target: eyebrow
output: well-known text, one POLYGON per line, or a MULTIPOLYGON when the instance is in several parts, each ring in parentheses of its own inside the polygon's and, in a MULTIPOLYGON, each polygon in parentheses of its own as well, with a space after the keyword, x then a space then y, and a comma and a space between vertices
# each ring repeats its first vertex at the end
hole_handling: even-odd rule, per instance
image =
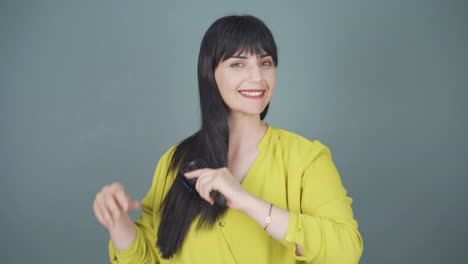
MULTIPOLYGON (((248 59, 248 57, 244 56, 236 55, 232 55, 234 56, 231 56, 227 59, 231 58, 246 59, 248 59)), ((257 55, 257 57, 261 59, 262 58, 270 56, 272 56, 266 53, 264 54, 257 55)))

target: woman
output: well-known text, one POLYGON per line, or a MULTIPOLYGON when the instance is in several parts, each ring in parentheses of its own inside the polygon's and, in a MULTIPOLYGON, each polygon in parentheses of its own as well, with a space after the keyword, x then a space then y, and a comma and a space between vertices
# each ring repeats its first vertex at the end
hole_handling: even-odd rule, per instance
POLYGON ((219 19, 213 23, 205 34, 201 44, 198 65, 198 77, 202 122, 200 130, 180 143, 170 148, 159 160, 151 188, 141 203, 143 212, 134 224, 126 212, 139 208, 139 203, 131 199, 120 183, 104 186, 96 196, 93 208, 97 219, 110 233, 109 253, 112 263, 293 263, 301 261, 308 263, 357 263, 362 253, 362 242, 351 207, 352 201, 342 184, 328 148, 317 140, 310 141, 300 136, 282 129, 274 128, 263 122, 276 86, 277 49, 272 34, 262 21, 252 16, 228 16, 219 19), (194 161, 202 161, 203 165, 186 169, 194 161))

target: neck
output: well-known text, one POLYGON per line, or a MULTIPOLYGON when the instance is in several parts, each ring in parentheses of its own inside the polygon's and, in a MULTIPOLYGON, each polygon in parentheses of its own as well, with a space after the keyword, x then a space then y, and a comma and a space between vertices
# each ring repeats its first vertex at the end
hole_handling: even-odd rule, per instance
POLYGON ((238 116, 230 115, 228 119, 229 129, 229 151, 230 155, 247 151, 257 150, 258 143, 260 142, 264 135, 267 129, 267 125, 261 120, 259 115, 254 116, 248 115, 238 116))

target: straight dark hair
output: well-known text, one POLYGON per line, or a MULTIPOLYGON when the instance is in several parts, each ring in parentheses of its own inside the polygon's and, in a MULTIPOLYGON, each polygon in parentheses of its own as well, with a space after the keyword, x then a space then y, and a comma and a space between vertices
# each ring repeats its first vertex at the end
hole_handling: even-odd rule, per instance
MULTIPOLYGON (((228 116, 230 110, 223 101, 214 77, 214 72, 219 63, 234 55, 243 53, 258 54, 266 53, 272 57, 276 68, 278 64, 277 50, 273 35, 264 23, 254 16, 247 15, 243 16, 228 16, 218 19, 209 27, 202 40, 198 60, 198 82, 201 113, 201 128, 197 132, 180 142, 174 150, 169 170, 177 173, 173 183, 161 206, 161 222, 157 234, 157 245, 163 258, 170 258, 181 248, 188 229, 196 217, 200 216, 198 221, 197 228, 206 227, 212 227, 218 217, 224 214, 227 209, 225 205, 214 204, 213 206, 204 200, 189 186, 182 172, 178 168, 182 165, 194 160, 204 160, 209 168, 216 168, 227 167, 228 158, 229 135, 228 116)), ((269 107, 269 103, 260 115, 261 121, 265 118, 269 107)))

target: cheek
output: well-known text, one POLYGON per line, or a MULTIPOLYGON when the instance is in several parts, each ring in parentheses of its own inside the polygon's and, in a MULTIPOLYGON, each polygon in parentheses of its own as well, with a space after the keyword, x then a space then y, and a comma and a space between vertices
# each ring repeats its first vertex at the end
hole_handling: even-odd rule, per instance
POLYGON ((224 96, 227 90, 228 86, 228 85, 225 79, 221 78, 217 78, 217 84, 219 91, 222 96, 224 96))
POLYGON ((269 87, 272 91, 275 89, 276 85, 276 75, 274 71, 273 73, 269 74, 266 79, 267 82, 269 87))
POLYGON ((240 83, 237 77, 233 74, 227 75, 229 74, 219 74, 217 77, 217 81, 218 89, 219 87, 221 93, 231 93, 237 89, 237 87, 239 84, 240 83))
POLYGON ((219 92, 224 102, 226 103, 231 99, 234 88, 232 82, 233 81, 224 74, 218 74, 214 76, 218 87, 219 92))

